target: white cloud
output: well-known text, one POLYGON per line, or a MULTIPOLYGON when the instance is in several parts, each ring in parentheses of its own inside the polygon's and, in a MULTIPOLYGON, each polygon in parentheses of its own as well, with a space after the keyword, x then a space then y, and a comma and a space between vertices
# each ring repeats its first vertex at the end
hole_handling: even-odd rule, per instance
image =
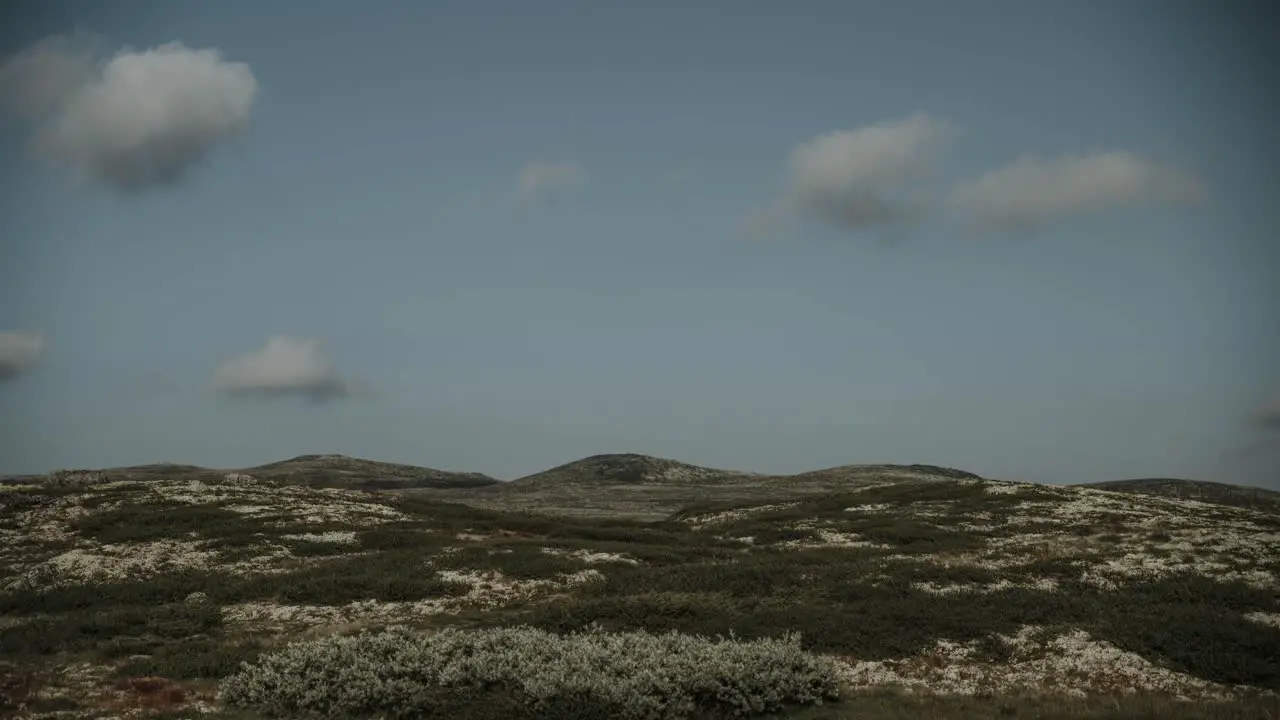
MULTIPOLYGON (((793 212, 805 213, 840 228, 854 230, 893 225, 914 218, 923 209, 923 195, 911 186, 913 182, 923 179, 929 170, 934 152, 956 133, 950 124, 922 113, 901 120, 824 134, 802 143, 793 149, 789 159, 787 191, 778 203, 793 212)), ((765 213, 771 217, 778 215, 775 209, 765 213)))
POLYGON ((1118 151, 1059 157, 1048 161, 1025 155, 1010 165, 956 185, 951 196, 951 205, 984 228, 1006 230, 1031 230, 1057 218, 1149 203, 1180 203, 1200 200, 1204 194, 1203 187, 1194 177, 1172 168, 1155 164, 1127 152, 1118 151))
POLYGON ((270 338, 261 349, 226 360, 216 370, 212 386, 215 391, 233 397, 278 397, 297 396, 319 401, 349 397, 358 393, 357 387, 340 376, 322 351, 319 341, 277 336, 270 338))
POLYGON ((531 205, 562 194, 577 187, 585 180, 586 171, 580 164, 573 162, 532 162, 521 169, 516 176, 516 200, 523 205, 531 205))
POLYGON ((246 127, 259 88, 248 64, 225 61, 217 49, 190 49, 177 41, 141 51, 126 48, 103 60, 96 51, 97 43, 87 36, 52 36, 0 64, 0 93, 9 99, 8 108, 21 117, 36 122, 37 146, 52 158, 65 161, 112 189, 128 192, 179 182, 219 145, 246 127))
POLYGON ((10 380, 27 371, 34 365, 39 358, 44 348, 43 336, 38 333, 16 332, 0 332, 0 381, 10 380))

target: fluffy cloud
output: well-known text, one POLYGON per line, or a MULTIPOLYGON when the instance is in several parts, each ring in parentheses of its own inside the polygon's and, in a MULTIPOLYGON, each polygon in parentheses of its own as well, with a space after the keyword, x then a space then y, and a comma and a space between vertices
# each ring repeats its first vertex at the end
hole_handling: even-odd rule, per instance
POLYGON ((586 177, 586 171, 580 164, 572 162, 532 162, 524 167, 517 173, 515 181, 516 189, 516 200, 523 205, 531 205, 560 195, 580 185, 586 177))
POLYGON ((914 217, 922 210, 922 197, 909 187, 912 181, 922 179, 929 169, 934 152, 953 135, 954 131, 948 123, 923 114, 917 114, 901 120, 820 135, 796 146, 789 157, 787 190, 783 198, 763 214, 771 219, 785 211, 804 213, 843 229, 856 230, 896 224, 914 217))
POLYGON ((113 190, 131 192, 179 182, 218 146, 247 126, 259 86, 248 64, 225 61, 217 49, 190 49, 177 41, 145 50, 124 49, 105 59, 98 52, 98 41, 86 36, 55 36, 39 43, 0 64, 0 94, 8 99, 8 110, 36 125, 37 147, 55 159, 67 162, 113 190))
POLYGON ((258 397, 267 398, 297 396, 320 402, 357 395, 357 388, 339 375, 322 351, 319 341, 276 336, 269 339, 263 348, 227 360, 217 368, 212 385, 214 391, 233 397, 258 397))
POLYGON ((44 348, 44 343, 42 335, 36 333, 14 332, 0 332, 0 381, 11 380, 31 368, 39 358, 44 348))
POLYGON ((1155 164, 1127 152, 1102 152, 1044 160, 1026 155, 1010 165, 956 185, 951 196, 951 205, 984 228, 1002 230, 1032 230, 1047 222, 1067 216, 1151 203, 1179 203, 1200 200, 1204 189, 1196 179, 1175 169, 1155 164))

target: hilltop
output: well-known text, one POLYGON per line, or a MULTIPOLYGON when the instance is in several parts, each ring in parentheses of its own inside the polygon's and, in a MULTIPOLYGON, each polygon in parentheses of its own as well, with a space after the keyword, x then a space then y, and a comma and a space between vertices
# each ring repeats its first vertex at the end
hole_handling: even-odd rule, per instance
POLYGON ((566 516, 620 517, 644 520, 659 520, 693 503, 762 501, 781 495, 796 497, 853 489, 878 483, 916 479, 933 480, 980 479, 978 475, 959 470, 930 465, 898 465, 876 464, 850 465, 790 475, 775 475, 705 467, 641 454, 608 454, 591 456, 512 481, 473 490, 446 491, 432 496, 484 508, 513 509, 566 516))
POLYGON ((303 455, 286 460, 240 470, 244 473, 280 482, 299 483, 314 487, 328 487, 370 490, 385 490, 415 488, 448 489, 481 487, 498 484, 499 480, 479 473, 446 471, 411 465, 380 462, 334 454, 319 455, 303 455))
POLYGON ((1119 492, 1179 498, 1280 513, 1280 492, 1254 487, 1235 485, 1217 482, 1169 478, 1142 478, 1081 484, 1075 487, 1086 487, 1119 492))
POLYGON ((308 701, 352 717, 535 718, 530 699, 554 703, 559 692, 577 692, 576 706, 551 713, 567 719, 627 717, 625 709, 685 697, 723 709, 695 683, 716 679, 773 709, 758 716, 821 719, 1007 716, 1053 718, 1266 718, 1280 711, 1280 514, 1173 497, 996 481, 949 468, 920 465, 855 465, 784 477, 713 470, 633 454, 591 457, 509 483, 468 489, 367 492, 295 482, 297 469, 366 467, 348 458, 311 456, 263 466, 264 475, 153 465, 129 478, 75 473, 0 486, 0 715, 52 718, 127 717, 153 707, 224 720, 298 717, 308 701), (477 682, 445 692, 430 676, 403 675, 399 659, 421 669, 447 656, 409 653, 452 646, 448 675, 477 682), (580 661, 594 681, 570 691, 558 664, 580 661), (629 684, 643 656, 656 683, 629 684), (747 644, 799 632, 798 646, 747 644), (554 644, 578 638, 581 658, 554 644), (519 626, 551 635, 501 635, 519 626), (698 645, 698 638, 729 638, 718 646, 698 645), (665 640, 625 634, 678 633, 665 640), (737 677, 743 667, 773 668, 737 677))

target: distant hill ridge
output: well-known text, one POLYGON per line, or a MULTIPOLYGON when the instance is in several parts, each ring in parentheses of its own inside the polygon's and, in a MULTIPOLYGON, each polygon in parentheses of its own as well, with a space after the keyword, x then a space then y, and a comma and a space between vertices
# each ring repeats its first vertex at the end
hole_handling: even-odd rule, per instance
MULTIPOLYGON (((170 479, 176 476, 190 476, 194 479, 216 473, 237 472, 280 483, 359 490, 437 489, 442 490, 466 489, 499 484, 497 479, 480 473, 447 471, 412 465, 380 462, 337 454, 312 454, 252 467, 217 469, 192 465, 168 463, 118 467, 92 471, 106 475, 111 480, 125 480, 170 479)), ((1 483, 23 483, 39 480, 46 475, 16 475, 0 478, 1 483)))
MULTIPOLYGON (((532 505, 561 505, 567 496, 576 496, 572 504, 580 504, 579 495, 611 491, 598 497, 599 503, 626 502, 617 492, 634 497, 688 490, 684 499, 695 499, 717 488, 732 489, 750 495, 783 485, 799 490, 826 491, 900 479, 982 480, 981 475, 953 468, 928 464, 852 464, 793 474, 770 474, 706 467, 666 458, 634 453, 614 453, 589 456, 507 482, 481 473, 448 471, 406 464, 382 462, 338 454, 308 454, 242 469, 217 469, 168 462, 96 470, 112 479, 157 479, 188 475, 194 479, 212 473, 239 472, 280 483, 362 490, 402 491, 407 490, 436 491, 451 499, 472 499, 486 503, 485 498, 535 496, 543 498, 532 505)), ((1068 486, 1132 494, 1193 500, 1280 514, 1280 492, 1262 488, 1176 478, 1140 478, 1075 484, 1068 486)), ((0 475, 0 484, 38 482, 46 475, 0 475)))
POLYGON ((335 454, 303 455, 286 460, 243 469, 244 473, 281 482, 297 482, 315 487, 344 487, 356 489, 383 490, 417 488, 460 489, 498 484, 500 480, 480 473, 445 471, 432 468, 403 464, 381 462, 335 454))

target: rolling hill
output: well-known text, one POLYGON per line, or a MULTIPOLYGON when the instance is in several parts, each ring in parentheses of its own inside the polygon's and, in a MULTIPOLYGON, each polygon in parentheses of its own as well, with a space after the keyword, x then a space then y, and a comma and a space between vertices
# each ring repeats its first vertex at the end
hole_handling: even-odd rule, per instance
POLYGON ((447 490, 436 496, 476 507, 528 511, 568 516, 621 517, 655 521, 691 504, 762 501, 781 495, 791 497, 845 490, 880 483, 914 479, 931 480, 980 479, 973 473, 930 465, 898 465, 876 464, 850 465, 790 475, 772 475, 733 470, 709 468, 641 454, 608 454, 591 456, 509 482, 472 489, 447 490))
POLYGON ((499 480, 479 473, 453 472, 418 466, 374 461, 334 454, 299 456, 286 460, 244 469, 239 472, 284 483, 296 483, 310 486, 370 490, 475 488, 499 484, 499 480))

